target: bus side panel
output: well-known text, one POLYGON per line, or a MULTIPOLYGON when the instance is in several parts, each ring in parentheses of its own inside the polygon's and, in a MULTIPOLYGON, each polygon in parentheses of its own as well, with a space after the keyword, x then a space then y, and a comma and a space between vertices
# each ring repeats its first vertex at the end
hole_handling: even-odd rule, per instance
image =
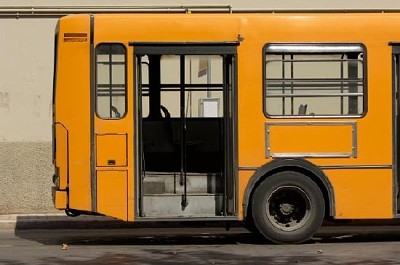
POLYGON ((250 203, 251 205, 251 201, 245 202, 244 200, 246 192, 246 188, 251 178, 255 173, 255 171, 251 170, 241 170, 239 171, 238 182, 239 180, 238 187, 238 205, 242 207, 238 207, 238 218, 239 220, 243 220, 245 215, 246 215, 243 211, 246 206, 248 209, 249 205, 245 206, 245 203, 250 203))
POLYGON ((127 171, 121 170, 122 171, 112 170, 98 170, 97 173, 97 211, 108 216, 116 217, 123 220, 127 220, 127 171))
POLYGON ((68 132, 60 123, 55 124, 56 148, 57 155, 55 160, 56 172, 56 176, 58 179, 58 183, 57 188, 60 190, 66 190, 68 183, 68 132))
MULTIPOLYGON (((351 139, 349 131, 339 137, 330 135, 325 137, 326 141, 332 141, 316 147, 315 133, 307 133, 305 128, 301 133, 302 141, 294 144, 289 130, 284 137, 275 131, 273 149, 278 155, 303 153, 303 158, 318 166, 336 168, 324 171, 333 187, 335 200, 335 218, 393 218, 393 199, 392 152, 392 125, 391 52, 388 42, 397 38, 395 30, 382 30, 394 28, 400 22, 392 16, 381 20, 367 14, 360 15, 320 14, 301 19, 295 15, 279 15, 263 23, 249 20, 248 27, 243 27, 244 40, 239 47, 239 86, 238 95, 239 101, 238 130, 239 168, 257 168, 272 161, 272 154, 267 155, 265 123, 317 122, 354 123, 357 127, 355 140, 351 139), (271 118, 263 114, 260 110, 265 109, 261 88, 265 90, 261 77, 263 67, 260 52, 263 46, 270 43, 360 43, 366 46, 365 66, 368 72, 366 76, 367 80, 365 115, 353 118, 339 117, 326 118, 303 117, 271 118), (308 157, 306 147, 326 148, 323 152, 350 153, 349 142, 354 140, 356 152, 347 157, 308 157), (360 30, 360 25, 372 32, 377 34, 366 34, 365 30, 360 30), (249 65, 252 65, 251 71, 247 70, 249 65), (251 38, 251 33, 258 37, 251 38), (333 145, 339 142, 338 146, 333 145)), ((239 180, 242 185, 246 185, 247 172, 241 172, 239 180)), ((239 185, 239 195, 245 189, 239 185)))
POLYGON ((391 169, 348 169, 344 170, 325 170, 325 173, 328 175, 331 182, 335 188, 335 219, 364 219, 387 218, 393 218, 392 207, 387 207, 393 205, 392 189, 393 183, 391 169))
POLYGON ((52 190, 53 203, 57 209, 66 209, 68 204, 67 200, 68 174, 68 133, 66 129, 59 123, 54 125, 55 144, 56 156, 54 161, 55 169, 55 174, 53 177, 53 181, 55 185, 52 190))
MULTIPOLYGON (((90 23, 88 14, 78 16, 68 17, 60 19, 60 37, 58 51, 58 75, 56 81, 55 102, 56 106, 55 111, 55 122, 63 124, 68 131, 69 141, 68 147, 70 160, 69 165, 68 201, 70 209, 86 211, 91 211, 91 191, 90 158, 90 90, 90 23)), ((65 155, 61 153, 64 150, 56 150, 56 159, 65 155)))

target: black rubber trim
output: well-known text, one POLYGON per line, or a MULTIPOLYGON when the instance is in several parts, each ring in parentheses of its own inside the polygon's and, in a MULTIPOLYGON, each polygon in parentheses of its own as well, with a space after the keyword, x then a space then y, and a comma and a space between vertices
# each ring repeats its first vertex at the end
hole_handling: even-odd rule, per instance
POLYGON ((306 160, 298 158, 277 158, 257 169, 253 176, 251 178, 246 188, 243 199, 243 210, 244 218, 246 218, 247 213, 253 191, 264 178, 274 173, 287 170, 302 172, 307 172, 317 179, 324 187, 327 193, 329 201, 329 215, 334 217, 335 210, 334 193, 333 188, 330 182, 324 173, 320 168, 306 160))

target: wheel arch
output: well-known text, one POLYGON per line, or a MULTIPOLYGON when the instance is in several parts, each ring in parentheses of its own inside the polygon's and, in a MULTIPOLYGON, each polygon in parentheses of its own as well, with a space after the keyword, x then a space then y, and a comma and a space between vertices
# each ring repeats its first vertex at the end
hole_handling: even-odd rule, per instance
POLYGON ((244 220, 248 216, 252 216, 249 212, 251 209, 251 203, 253 194, 258 185, 264 180, 275 173, 286 171, 293 171, 301 173, 312 179, 318 186, 320 188, 325 200, 325 217, 333 217, 335 212, 335 200, 333 188, 329 180, 323 171, 317 166, 306 160, 299 158, 277 158, 257 169, 256 171, 250 179, 245 190, 243 201, 243 208, 244 220))

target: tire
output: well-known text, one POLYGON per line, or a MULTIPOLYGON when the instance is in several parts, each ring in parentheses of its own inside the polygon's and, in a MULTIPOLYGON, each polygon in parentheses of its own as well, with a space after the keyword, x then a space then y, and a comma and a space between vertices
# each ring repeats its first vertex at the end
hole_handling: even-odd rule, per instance
POLYGON ((320 226, 324 218, 325 210, 325 204, 323 195, 316 183, 306 176, 297 172, 287 171, 277 173, 265 179, 256 189, 253 195, 252 204, 252 215, 255 226, 258 230, 266 239, 278 244, 291 244, 304 242, 312 237, 320 226))

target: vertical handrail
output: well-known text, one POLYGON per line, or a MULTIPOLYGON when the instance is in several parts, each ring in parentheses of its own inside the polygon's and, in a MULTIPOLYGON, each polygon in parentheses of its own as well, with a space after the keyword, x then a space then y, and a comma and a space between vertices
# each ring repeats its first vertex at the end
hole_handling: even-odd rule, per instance
POLYGON ((180 118, 181 122, 180 127, 180 135, 181 133, 180 142, 181 157, 180 179, 180 183, 184 185, 184 192, 182 195, 181 201, 182 211, 186 208, 188 204, 187 195, 187 183, 186 160, 186 128, 185 105, 185 55, 181 55, 180 58, 180 114, 180 118))

